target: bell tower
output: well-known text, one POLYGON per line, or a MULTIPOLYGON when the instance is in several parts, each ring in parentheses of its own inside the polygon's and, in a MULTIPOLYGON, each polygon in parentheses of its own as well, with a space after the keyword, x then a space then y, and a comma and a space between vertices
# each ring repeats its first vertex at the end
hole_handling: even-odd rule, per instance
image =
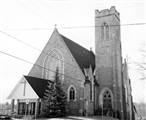
POLYGON ((121 49, 120 30, 120 16, 118 12, 116 10, 114 6, 113 6, 109 9, 105 9, 100 11, 98 10, 95 11, 95 44, 96 64, 96 79, 99 84, 98 101, 99 106, 103 108, 104 109, 112 109, 114 110, 119 112, 121 118, 123 115, 123 111, 122 92, 122 56, 121 49))

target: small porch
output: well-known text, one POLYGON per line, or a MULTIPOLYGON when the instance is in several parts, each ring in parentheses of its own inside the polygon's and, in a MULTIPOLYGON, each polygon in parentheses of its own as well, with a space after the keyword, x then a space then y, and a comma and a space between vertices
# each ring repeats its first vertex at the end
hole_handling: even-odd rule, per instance
MULTIPOLYGON (((24 77, 22 77, 22 78, 17 84, 13 90, 10 94, 8 98, 9 99, 11 99, 11 114, 14 115, 18 116, 21 115, 19 116, 33 115, 31 116, 40 114, 41 104, 41 100, 40 98, 34 89, 33 90, 32 83, 31 85, 29 81, 28 83, 28 80, 24 77)), ((35 83, 34 81, 33 84, 35 83)))
POLYGON ((12 114, 14 113, 21 116, 27 116, 27 115, 31 116, 35 115, 36 116, 40 115, 41 111, 41 101, 45 94, 46 90, 48 90, 48 85, 52 84, 52 82, 48 80, 43 79, 29 76, 23 76, 21 79, 14 88, 8 97, 8 99, 11 99, 12 103, 12 114), (15 113, 14 111, 14 107, 16 103, 15 113))
POLYGON ((17 101, 17 115, 24 115, 22 116, 31 115, 39 115, 40 113, 41 106, 41 102, 38 101, 40 100, 34 99, 30 99, 22 100, 23 99, 17 101))

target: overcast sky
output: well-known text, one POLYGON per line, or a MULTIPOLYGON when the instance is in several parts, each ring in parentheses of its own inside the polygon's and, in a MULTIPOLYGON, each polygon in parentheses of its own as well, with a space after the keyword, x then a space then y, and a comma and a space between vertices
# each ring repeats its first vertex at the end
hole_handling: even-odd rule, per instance
MULTIPOLYGON (((77 26, 94 26, 95 9, 101 10, 104 9, 110 9, 111 6, 116 6, 117 11, 120 12, 121 24, 142 23, 146 22, 145 14, 146 8, 144 0, 1 0, 0 3, 0 50, 29 61, 34 63, 38 56, 39 56, 40 52, 21 43, 18 40, 11 38, 15 37, 24 42, 32 45, 41 50, 43 49, 53 31, 55 23, 60 33, 71 39, 76 42, 88 49, 92 47, 94 51, 94 47, 95 36, 94 31, 94 27, 74 27, 77 26), (12 35, 11 37, 3 33, 2 32, 12 35), (67 29, 66 27, 72 27, 67 29)), ((121 37, 122 45, 123 57, 127 56, 129 64, 129 72, 132 84, 132 91, 134 102, 146 102, 146 93, 145 95, 146 87, 146 80, 140 80, 141 76, 134 62, 141 62, 144 60, 141 56, 141 50, 144 49, 146 43, 145 39, 146 31, 146 25, 130 25, 126 26, 121 26, 121 37)), ((5 102, 7 97, 16 84, 20 79, 23 75, 27 75, 32 66, 32 65, 18 60, 5 55, 0 52, 0 102, 5 102)))

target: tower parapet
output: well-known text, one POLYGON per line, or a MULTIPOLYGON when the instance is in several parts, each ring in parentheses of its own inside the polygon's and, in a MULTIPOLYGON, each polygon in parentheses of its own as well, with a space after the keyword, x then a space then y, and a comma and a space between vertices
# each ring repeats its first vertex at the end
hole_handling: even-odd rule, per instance
POLYGON ((105 9, 100 11, 99 10, 95 10, 95 16, 96 18, 110 15, 114 14, 120 21, 119 17, 120 17, 119 11, 118 13, 117 10, 116 11, 115 6, 113 6, 109 9, 105 9))

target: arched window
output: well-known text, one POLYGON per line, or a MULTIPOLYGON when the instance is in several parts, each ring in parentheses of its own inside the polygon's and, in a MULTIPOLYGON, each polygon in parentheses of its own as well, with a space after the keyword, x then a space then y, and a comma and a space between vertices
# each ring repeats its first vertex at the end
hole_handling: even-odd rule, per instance
POLYGON ((64 78, 63 73, 64 75, 64 69, 63 56, 62 55, 58 50, 54 49, 50 52, 49 53, 46 57, 46 58, 44 62, 44 66, 46 69, 45 68, 43 74, 44 72, 43 77, 43 78, 51 80, 54 80, 55 78, 55 73, 57 68, 58 68, 61 78, 62 80, 64 78))
POLYGON ((76 92, 74 87, 72 85, 69 89, 68 94, 68 100, 70 101, 74 101, 76 98, 76 92))
POLYGON ((104 23, 101 27, 101 40, 104 40, 104 33, 105 29, 104 31, 105 28, 104 23))
POLYGON ((110 93, 107 89, 103 94, 103 109, 107 109, 105 110, 110 109, 112 108, 112 98, 110 93))
POLYGON ((106 25, 106 31, 105 36, 106 34, 106 40, 109 40, 109 27, 107 23, 106 25))
POLYGON ((103 23, 101 27, 101 39, 104 40, 109 40, 109 27, 107 23, 103 23))

